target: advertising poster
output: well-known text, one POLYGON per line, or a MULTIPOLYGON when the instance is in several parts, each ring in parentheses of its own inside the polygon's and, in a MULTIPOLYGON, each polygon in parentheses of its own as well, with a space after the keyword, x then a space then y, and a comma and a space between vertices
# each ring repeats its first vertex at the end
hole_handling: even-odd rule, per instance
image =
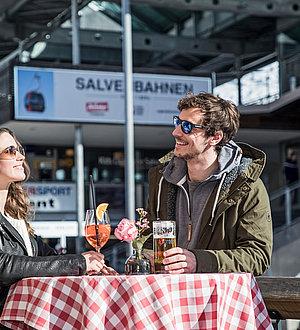
MULTIPOLYGON (((15 120, 38 120, 70 122, 113 123, 123 124, 125 120, 124 99, 124 86, 123 73, 117 72, 106 72, 79 70, 24 67, 14 67, 15 104, 15 120)), ((160 75, 156 74, 138 74, 133 75, 134 113, 135 124, 170 125, 172 116, 178 114, 177 105, 178 100, 189 92, 197 93, 201 91, 211 91, 211 79, 205 77, 160 75)))
MULTIPOLYGON (((21 70, 19 75, 17 74, 18 84, 15 84, 15 101, 18 101, 18 115, 23 119, 31 119, 32 116, 38 116, 39 120, 49 120, 54 117, 53 96, 53 74, 51 71, 42 69, 36 69, 32 70, 21 70)), ((14 74, 19 73, 16 70, 14 74)))
POLYGON ((44 212, 48 213, 55 212, 76 212, 76 183, 34 183, 28 182, 24 184, 24 185, 29 197, 31 205, 32 205, 37 213, 44 212))

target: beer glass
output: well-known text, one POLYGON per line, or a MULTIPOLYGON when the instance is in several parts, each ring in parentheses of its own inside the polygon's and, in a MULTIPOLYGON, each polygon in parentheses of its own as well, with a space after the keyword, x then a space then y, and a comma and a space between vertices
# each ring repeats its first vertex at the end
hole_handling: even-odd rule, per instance
POLYGON ((163 266, 162 260, 164 259, 163 254, 166 250, 176 247, 176 225, 175 221, 160 221, 153 221, 153 235, 154 257, 154 261, 155 273, 165 273, 164 264, 163 266))

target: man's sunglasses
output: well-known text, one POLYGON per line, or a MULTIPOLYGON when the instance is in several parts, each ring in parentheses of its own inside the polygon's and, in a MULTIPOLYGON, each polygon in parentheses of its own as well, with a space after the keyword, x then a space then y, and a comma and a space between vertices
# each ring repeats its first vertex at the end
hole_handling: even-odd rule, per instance
POLYGON ((193 128, 198 128, 205 129, 205 126, 201 125, 194 124, 190 122, 185 120, 181 120, 178 116, 173 116, 173 123, 175 127, 176 127, 180 125, 181 127, 182 132, 186 134, 190 134, 193 128))
POLYGON ((4 160, 7 159, 15 159, 17 151, 22 155, 25 156, 25 151, 23 147, 19 146, 15 147, 16 146, 10 146, 4 149, 4 150, 0 152, 0 159, 4 160))

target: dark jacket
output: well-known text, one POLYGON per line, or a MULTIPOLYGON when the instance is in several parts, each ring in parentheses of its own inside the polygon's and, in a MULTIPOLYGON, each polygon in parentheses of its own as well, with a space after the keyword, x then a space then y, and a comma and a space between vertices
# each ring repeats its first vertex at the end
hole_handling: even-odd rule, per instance
MULTIPOLYGON (((191 250, 195 254, 197 262, 197 272, 249 272, 259 275, 265 272, 270 265, 272 248, 272 225, 269 199, 265 187, 260 178, 265 162, 265 154, 261 151, 245 144, 240 144, 243 154, 240 166, 229 172, 220 187, 215 188, 204 208, 196 248, 191 250)), ((167 157, 163 163, 149 170, 149 201, 148 210, 150 222, 157 219, 175 220, 177 190, 181 188, 162 179, 162 174, 168 161, 167 157), (159 214, 157 214, 157 203, 159 203, 159 214)))
POLYGON ((287 185, 298 181, 299 179, 299 172, 298 168, 297 159, 292 159, 294 158, 287 157, 284 163, 284 173, 287 185))
POLYGON ((0 214, 0 311, 1 313, 10 285, 23 278, 38 276, 50 276, 81 275, 85 273, 86 267, 85 258, 81 255, 56 255, 56 251, 43 242, 39 237, 30 235, 30 239, 32 246, 34 256, 28 256, 24 241, 15 228, 0 214))

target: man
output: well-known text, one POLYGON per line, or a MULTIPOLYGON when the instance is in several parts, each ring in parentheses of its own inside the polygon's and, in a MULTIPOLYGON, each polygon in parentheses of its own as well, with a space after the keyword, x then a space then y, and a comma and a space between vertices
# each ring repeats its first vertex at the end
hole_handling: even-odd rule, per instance
POLYGON ((177 234, 177 247, 165 252, 163 262, 168 273, 235 272, 251 272, 259 276, 270 266, 272 246, 272 222, 268 195, 260 177, 265 164, 265 153, 246 144, 236 144, 232 140, 239 127, 239 114, 235 104, 208 93, 201 93, 197 95, 189 94, 178 102, 179 115, 174 117, 175 128, 172 134, 175 139, 175 150, 160 160, 161 164, 149 170, 149 203, 148 208, 149 220, 176 220, 177 234))

